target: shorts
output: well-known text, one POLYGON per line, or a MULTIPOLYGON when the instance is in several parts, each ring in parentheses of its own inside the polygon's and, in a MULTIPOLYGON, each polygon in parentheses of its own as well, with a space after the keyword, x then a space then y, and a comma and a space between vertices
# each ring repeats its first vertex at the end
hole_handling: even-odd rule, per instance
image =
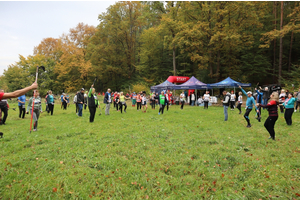
POLYGON ((148 104, 145 102, 142 103, 143 107, 144 106, 148 104))

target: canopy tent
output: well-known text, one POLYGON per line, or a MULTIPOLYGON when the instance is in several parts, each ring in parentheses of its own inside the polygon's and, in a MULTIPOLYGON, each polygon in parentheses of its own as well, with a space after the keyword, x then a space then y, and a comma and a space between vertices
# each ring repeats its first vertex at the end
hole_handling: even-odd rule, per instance
POLYGON ((215 88, 229 88, 227 87, 233 88, 241 86, 244 87, 251 87, 251 83, 241 83, 234 80, 229 77, 220 82, 211 84, 206 84, 210 87, 215 88))
POLYGON ((176 85, 172 83, 167 80, 166 81, 158 85, 154 86, 151 87, 151 90, 173 90, 176 85))
POLYGON ((204 83, 203 83, 197 79, 193 76, 190 79, 184 83, 180 85, 175 85, 174 88, 175 90, 179 90, 183 89, 181 90, 192 89, 208 89, 208 85, 204 83))

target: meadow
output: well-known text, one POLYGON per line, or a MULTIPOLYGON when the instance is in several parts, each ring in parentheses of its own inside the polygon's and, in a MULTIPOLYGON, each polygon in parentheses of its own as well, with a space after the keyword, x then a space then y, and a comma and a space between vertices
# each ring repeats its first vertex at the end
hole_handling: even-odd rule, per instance
MULTIPOLYGON (((162 115, 158 115, 158 108, 144 113, 129 105, 126 113, 116 112, 112 105, 110 115, 106 117, 102 109, 102 115, 97 111, 94 123, 89 123, 89 114, 88 109, 83 111, 83 117, 79 118, 75 113, 75 107, 72 103, 67 110, 63 110, 56 104, 53 116, 42 113, 39 122, 38 131, 29 133, 30 115, 26 115, 24 119, 19 119, 17 111, 9 110, 7 125, 0 126, 0 131, 4 133, 4 137, 0 141, 0 199, 160 199, 300 199, 300 138, 300 116, 299 112, 293 114, 293 125, 288 127, 281 112, 276 125, 276 141, 268 140, 269 136, 263 125, 267 115, 266 109, 262 113, 262 122, 256 121, 254 110, 250 115, 252 128, 246 128, 246 122, 242 115, 238 115, 238 110, 229 111, 229 121, 224 122, 223 107, 213 106, 206 110, 201 107, 185 106, 182 111, 178 105, 173 105, 162 115)), ((11 103, 10 107, 17 107, 17 103, 11 103)))

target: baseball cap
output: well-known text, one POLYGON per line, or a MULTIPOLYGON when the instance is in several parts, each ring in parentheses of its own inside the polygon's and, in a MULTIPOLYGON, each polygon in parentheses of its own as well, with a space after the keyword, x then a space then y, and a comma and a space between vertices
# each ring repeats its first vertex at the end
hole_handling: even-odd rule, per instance
POLYGON ((84 91, 86 89, 82 88, 81 87, 81 91, 84 91))
POLYGON ((247 94, 252 94, 252 92, 250 91, 248 91, 247 94))

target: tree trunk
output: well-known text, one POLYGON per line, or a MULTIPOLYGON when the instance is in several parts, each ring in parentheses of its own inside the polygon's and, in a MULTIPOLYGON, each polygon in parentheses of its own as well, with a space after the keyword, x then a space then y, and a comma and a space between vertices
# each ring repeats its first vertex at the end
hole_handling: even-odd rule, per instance
MULTIPOLYGON (((282 40, 282 36, 280 36, 280 47, 279 58, 279 62, 278 77, 278 84, 282 83, 281 82, 280 79, 281 79, 282 71, 282 53, 283 49, 282 40)), ((281 13, 280 26, 280 30, 282 30, 283 24, 283 1, 281 1, 281 13)))
POLYGON ((175 45, 174 43, 173 48, 173 64, 174 76, 176 76, 176 60, 175 57, 176 59, 175 45))
POLYGON ((293 37, 293 32, 292 30, 291 37, 290 48, 289 59, 288 72, 290 72, 291 68, 291 57, 292 51, 293 37))
MULTIPOLYGON (((273 80, 275 83, 276 74, 275 76, 276 66, 276 37, 274 40, 273 58, 273 80)), ((276 24, 277 20, 276 17, 277 19, 277 3, 278 2, 274 1, 273 9, 274 17, 274 30, 278 29, 277 28, 276 24)))

